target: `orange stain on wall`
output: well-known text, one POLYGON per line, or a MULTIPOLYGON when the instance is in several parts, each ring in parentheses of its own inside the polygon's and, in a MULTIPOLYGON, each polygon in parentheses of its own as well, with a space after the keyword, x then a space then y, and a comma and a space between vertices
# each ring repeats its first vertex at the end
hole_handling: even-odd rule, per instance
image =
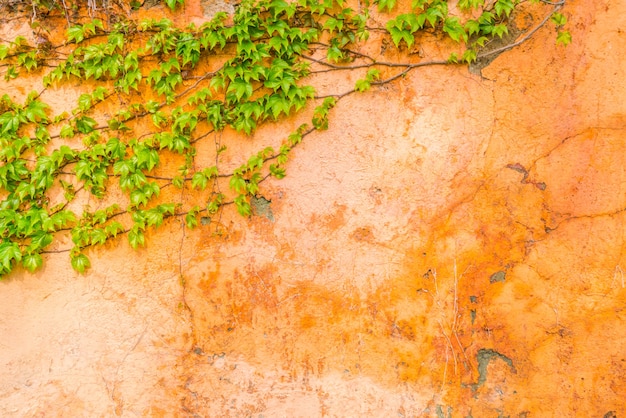
MULTIPOLYGON (((413 73, 384 88, 342 100, 332 114, 330 130, 307 138, 293 153, 285 180, 264 182, 260 192, 270 203, 273 213, 244 219, 228 210, 195 231, 185 231, 174 221, 152 236, 148 249, 132 253, 123 242, 93 256, 91 275, 78 278, 55 256, 38 276, 1 283, 2 331, 13 336, 21 352, 0 345, 7 366, 0 376, 6 395, 1 415, 70 416, 68 404, 92 416, 135 414, 145 416, 369 416, 536 417, 559 416, 623 416, 626 393, 625 235, 626 195, 624 104, 626 68, 616 49, 626 41, 622 33, 613 29, 625 24, 626 8, 614 2, 582 0, 566 2, 574 43, 565 49, 554 45, 554 30, 546 28, 521 49, 505 53, 476 76, 463 68, 435 68, 413 73)), ((281 125, 271 125, 233 146, 246 152, 258 138, 281 138, 281 125)), ((190 2, 179 20, 201 19, 208 2, 190 2)), ((339 77, 316 80, 325 86, 348 81, 339 77)), ((214 160, 213 151, 205 151, 196 163, 214 160)), ((426 45, 424 55, 436 50, 436 45, 426 45)), ((179 162, 163 161, 163 170, 179 162)), ((235 156, 224 164, 238 165, 235 156)))

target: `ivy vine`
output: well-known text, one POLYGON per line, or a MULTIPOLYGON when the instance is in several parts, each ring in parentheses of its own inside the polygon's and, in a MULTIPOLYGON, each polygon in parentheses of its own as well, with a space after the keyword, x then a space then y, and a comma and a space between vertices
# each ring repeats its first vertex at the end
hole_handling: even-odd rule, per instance
MULTIPOLYGON (((73 269, 82 273, 91 265, 85 250, 125 235, 133 249, 145 245, 145 233, 172 218, 183 220, 187 228, 197 227, 200 218, 216 216, 230 204, 243 216, 251 216, 250 199, 259 194, 259 185, 269 177, 284 178, 289 154, 308 134, 328 128, 330 112, 343 97, 389 83, 420 67, 431 65, 466 65, 481 57, 515 47, 518 42, 487 51, 484 46, 507 35, 512 17, 518 12, 545 16, 529 35, 551 21, 556 29, 556 42, 565 45, 571 41, 562 9, 566 1, 460 0, 454 9, 444 0, 413 0, 410 5, 394 0, 353 1, 343 0, 243 0, 231 16, 221 12, 200 26, 178 27, 168 18, 135 20, 131 10, 142 6, 134 1, 118 14, 92 7, 81 17, 81 3, 34 0, 28 3, 12 2, 13 14, 19 14, 19 4, 31 6, 32 40, 21 36, 0 43, 0 74, 8 84, 18 77, 34 77, 43 87, 19 101, 5 93, 0 100, 0 277, 7 275, 19 265, 32 272, 42 266, 44 253, 68 251, 73 269), (278 149, 260 145, 258 153, 241 157, 241 166, 226 172, 219 164, 229 144, 222 144, 220 133, 229 128, 255 141, 254 131, 264 123, 278 122, 307 108, 312 109, 310 122, 302 125, 286 136, 278 149), (351 89, 322 97, 309 82, 315 72, 353 70, 363 75, 351 89), (385 35, 406 61, 384 61, 360 52, 372 32, 385 35), (434 37, 449 46, 449 55, 428 62, 409 53, 424 36, 434 37), (79 80, 94 88, 81 93, 70 111, 56 112, 45 100, 69 89, 80 89, 79 80), (124 197, 98 211, 75 204, 78 195, 87 193, 106 202, 114 190, 124 197), (46 36, 46 20, 57 16, 66 20, 65 42, 55 45, 46 36), (199 149, 216 146, 215 164, 200 167, 196 162, 199 149), (172 202, 160 196, 165 187, 179 188, 184 197, 172 202), (180 160, 178 169, 163 175, 163 161, 180 160), (50 247, 62 237, 71 237, 71 248, 50 247), (98 110, 100 106, 117 110, 110 115, 98 110)), ((172 11, 183 6, 182 0, 165 0, 172 11)))

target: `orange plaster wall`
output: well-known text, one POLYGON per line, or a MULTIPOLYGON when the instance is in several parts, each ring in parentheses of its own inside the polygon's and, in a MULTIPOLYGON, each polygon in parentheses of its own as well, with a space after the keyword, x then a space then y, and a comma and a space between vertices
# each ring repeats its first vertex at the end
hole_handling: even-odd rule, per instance
MULTIPOLYGON (((48 256, 44 269, 32 275, 20 272, 0 283, 0 416, 391 417, 439 416, 466 417, 620 417, 626 415, 625 217, 626 181, 626 62, 620 54, 626 45, 626 6, 619 1, 570 1, 565 9, 574 41, 568 48, 554 46, 555 33, 545 28, 520 48, 501 55, 477 77, 463 68, 426 68, 388 86, 345 98, 333 111, 329 130, 311 135, 293 152, 286 179, 265 182, 261 193, 271 201, 273 220, 259 215, 246 220, 226 209, 221 220, 221 235, 213 224, 190 232, 174 221, 150 236, 147 248, 132 252, 124 240, 90 252, 93 267, 85 277, 72 272, 66 254, 48 256)), ((258 131, 254 140, 274 137, 280 127, 271 126, 258 131)), ((350 85, 347 75, 320 82, 350 85)), ((198 6, 186 12, 198 19, 198 6)))

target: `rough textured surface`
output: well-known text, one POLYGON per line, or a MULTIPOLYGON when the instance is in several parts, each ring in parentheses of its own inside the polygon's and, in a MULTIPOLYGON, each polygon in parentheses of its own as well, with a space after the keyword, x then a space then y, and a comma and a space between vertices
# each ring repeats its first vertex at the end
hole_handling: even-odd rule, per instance
MULTIPOLYGON (((124 241, 91 253, 94 268, 84 277, 71 272, 66 254, 48 256, 44 269, 34 275, 19 273, 0 283, 0 416, 212 416, 216 417, 417 416, 489 417, 618 416, 626 415, 626 330, 625 298, 626 134, 626 65, 620 53, 626 45, 626 7, 622 2, 581 0, 567 5, 574 42, 566 48, 554 46, 554 32, 544 28, 532 41, 497 58, 477 76, 464 69, 431 68, 416 72, 388 87, 344 99, 334 111, 329 131, 309 137, 295 152, 284 180, 265 183, 262 191, 272 213, 244 220, 227 211, 222 219, 222 234, 216 236, 214 225, 185 233, 176 221, 152 236, 147 249, 132 252, 124 241)), ((201 17, 200 4, 188 14, 201 17)))

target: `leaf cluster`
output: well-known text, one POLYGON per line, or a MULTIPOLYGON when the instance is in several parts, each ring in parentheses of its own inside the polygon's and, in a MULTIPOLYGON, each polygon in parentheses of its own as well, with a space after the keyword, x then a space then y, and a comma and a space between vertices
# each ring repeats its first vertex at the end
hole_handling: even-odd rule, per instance
MULTIPOLYGON (((345 0, 243 0, 231 18, 222 12, 200 26, 179 27, 167 18, 134 21, 120 18, 113 23, 97 18, 68 26, 64 43, 45 50, 21 37, 0 45, 0 63, 6 81, 22 76, 40 78, 45 90, 31 93, 22 103, 5 94, 0 99, 0 277, 9 274, 17 265, 33 271, 42 266, 44 254, 50 251, 69 251, 72 268, 81 273, 91 266, 86 250, 125 236, 133 249, 146 245, 146 234, 170 218, 183 220, 188 228, 197 228, 201 216, 214 216, 231 203, 244 218, 252 214, 250 199, 261 192, 260 185, 269 177, 284 178, 290 153, 311 132, 328 129, 331 111, 342 97, 390 82, 416 66, 412 63, 398 64, 403 73, 385 76, 392 67, 358 52, 359 43, 366 42, 371 30, 383 30, 397 48, 413 47, 422 32, 435 33, 465 47, 463 61, 475 59, 474 47, 506 33, 506 23, 518 3, 514 0, 497 0, 490 11, 478 0, 460 0, 459 7, 466 12, 480 10, 476 19, 450 15, 447 2, 440 0, 413 0, 412 11, 389 19, 385 28, 371 27, 370 13, 393 11, 396 0, 379 0, 356 11, 345 0), (263 147, 251 156, 236 156, 241 163, 235 170, 223 171, 220 157, 228 150, 218 139, 226 129, 253 140, 259 126, 293 116, 310 108, 310 124, 302 124, 279 143, 263 147), (363 75, 349 91, 320 97, 311 83, 318 71, 363 70, 363 75), (68 109, 55 109, 46 102, 46 98, 81 85, 89 86, 68 109), (103 203, 112 189, 120 192, 123 200, 94 211, 71 202, 90 196, 103 203), (198 150, 213 136, 216 150, 215 162, 205 167, 197 163, 198 150), (163 197, 163 188, 178 188, 188 198, 172 201, 163 197), (57 247, 63 234, 72 240, 71 249, 57 247), (174 173, 163 161, 179 161, 174 173)), ((559 29, 559 43, 567 43, 564 16, 555 12, 551 19, 559 29)), ((183 0, 165 0, 170 9, 179 8, 183 0)))

